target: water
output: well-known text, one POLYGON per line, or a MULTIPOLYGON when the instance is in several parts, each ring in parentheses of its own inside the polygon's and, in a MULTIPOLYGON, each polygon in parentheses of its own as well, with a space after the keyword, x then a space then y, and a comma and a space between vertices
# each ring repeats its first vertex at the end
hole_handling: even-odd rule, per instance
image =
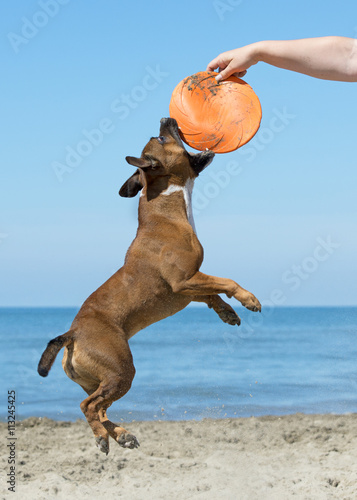
MULTIPOLYGON (((286 414, 298 412, 311 413, 338 413, 357 412, 357 308, 278 308, 267 310, 260 315, 238 308, 243 321, 239 328, 223 324, 211 309, 191 307, 136 334, 130 342, 137 371, 131 390, 119 401, 114 403, 109 411, 110 417, 117 421, 194 419, 286 414)), ((86 395, 79 386, 68 379, 62 370, 60 353, 48 377, 44 379, 37 374, 37 366, 40 356, 48 341, 68 329, 77 310, 66 308, 1 308, 0 313, 0 336, 3 346, 0 355, 0 367, 3 393, 0 417, 5 419, 7 390, 16 389, 17 405, 17 417, 42 416, 63 420, 73 420, 83 417, 78 405, 86 395)))

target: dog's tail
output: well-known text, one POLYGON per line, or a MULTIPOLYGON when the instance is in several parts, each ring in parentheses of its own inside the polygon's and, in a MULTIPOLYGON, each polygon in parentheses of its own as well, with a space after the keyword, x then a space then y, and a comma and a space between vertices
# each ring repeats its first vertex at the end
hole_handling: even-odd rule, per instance
POLYGON ((70 330, 64 334, 53 339, 49 342, 45 350, 42 355, 38 365, 38 372, 40 376, 45 377, 47 376, 53 364, 58 353, 64 346, 68 346, 73 340, 74 331, 70 330))

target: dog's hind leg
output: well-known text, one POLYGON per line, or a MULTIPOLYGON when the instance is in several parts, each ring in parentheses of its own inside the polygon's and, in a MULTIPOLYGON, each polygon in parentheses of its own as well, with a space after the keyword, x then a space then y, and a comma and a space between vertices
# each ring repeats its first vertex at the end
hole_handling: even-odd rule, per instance
POLYGON ((218 295, 205 295, 201 296, 194 296, 191 301, 199 302, 203 302, 207 304, 209 308, 212 308, 218 315, 222 321, 231 325, 240 325, 241 321, 239 317, 232 307, 228 304, 218 295))
MULTIPOLYGON (((116 440, 122 447, 133 448, 139 445, 135 437, 130 434, 123 428, 112 423, 106 416, 106 411, 109 406, 128 392, 135 374, 135 370, 131 353, 127 341, 112 334, 101 338, 101 345, 97 345, 97 349, 85 350, 78 344, 78 350, 82 354, 74 354, 74 364, 77 372, 81 372, 82 376, 86 373, 88 380, 96 378, 98 384, 96 389, 82 402, 80 406, 94 434, 98 447, 107 454, 109 450, 109 436, 116 440)), ((85 384, 79 383, 85 388, 85 384)))
POLYGON ((100 383, 98 389, 82 402, 80 406, 92 430, 96 440, 96 444, 102 452, 108 454, 109 450, 109 436, 116 440, 122 447, 133 448, 140 446, 135 437, 129 433, 124 428, 114 425, 107 417, 106 410, 112 403, 120 398, 129 390, 134 374, 125 377, 121 377, 114 373, 106 380, 100 383))

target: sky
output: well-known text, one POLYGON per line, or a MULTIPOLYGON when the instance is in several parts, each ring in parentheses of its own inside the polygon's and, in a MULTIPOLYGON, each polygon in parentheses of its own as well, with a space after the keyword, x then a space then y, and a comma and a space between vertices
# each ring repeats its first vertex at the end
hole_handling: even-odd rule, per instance
MULTIPOLYGON (((125 253, 136 233, 138 199, 120 199, 117 191, 134 170, 124 161, 127 155, 138 156, 150 137, 158 134, 160 117, 169 116, 169 103, 173 89, 185 77, 203 69, 218 53, 264 39, 291 39, 332 35, 357 37, 357 5, 355 1, 308 0, 267 2, 262 0, 169 1, 20 0, 2 3, 0 20, 2 75, 1 111, 0 226, 0 306, 77 306, 123 264, 125 253)), ((356 136, 357 84, 324 81, 261 64, 251 67, 244 79, 251 85, 261 101, 263 116, 259 132, 251 142, 235 152, 218 155, 195 183, 194 212, 197 232, 206 254, 201 270, 207 274, 231 278, 254 293, 264 305, 357 305, 357 173, 356 136)))

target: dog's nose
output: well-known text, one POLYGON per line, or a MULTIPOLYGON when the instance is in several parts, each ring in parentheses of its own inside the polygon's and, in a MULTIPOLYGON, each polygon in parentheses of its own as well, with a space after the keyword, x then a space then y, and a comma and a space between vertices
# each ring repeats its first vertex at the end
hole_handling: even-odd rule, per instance
POLYGON ((177 143, 180 146, 184 149, 184 148, 181 137, 180 136, 178 125, 176 120, 172 118, 162 118, 160 121, 160 135, 167 137, 167 136, 171 136, 177 143))
POLYGON ((166 118, 162 118, 160 121, 160 134, 164 136, 165 132, 175 137, 178 135, 179 128, 176 120, 172 118, 168 117, 166 118))
POLYGON ((166 118, 162 118, 160 121, 160 125, 173 126, 176 128, 177 127, 177 123, 175 119, 167 117, 166 118))
POLYGON ((160 124, 165 124, 169 118, 167 118, 163 117, 162 119, 161 117, 160 124))

